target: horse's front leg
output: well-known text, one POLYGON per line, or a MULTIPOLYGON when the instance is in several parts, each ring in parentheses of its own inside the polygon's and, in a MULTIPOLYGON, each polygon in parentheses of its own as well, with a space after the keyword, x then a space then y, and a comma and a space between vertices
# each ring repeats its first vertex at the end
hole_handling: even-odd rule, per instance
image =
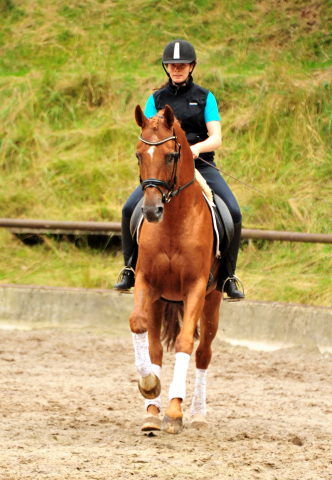
POLYGON ((209 425, 206 420, 206 381, 207 369, 211 361, 212 353, 211 344, 217 333, 219 321, 219 311, 221 299, 221 293, 214 289, 206 298, 204 307, 200 318, 200 341, 196 353, 196 376, 194 394, 191 406, 191 427, 196 428, 205 428, 209 425))
POLYGON ((168 433, 181 433, 183 426, 182 418, 183 416, 181 405, 186 395, 186 381, 187 371, 191 354, 193 350, 194 342, 194 334, 196 326, 204 305, 206 285, 204 280, 196 283, 195 287, 191 287, 190 292, 184 302, 184 311, 183 324, 180 332, 176 340, 175 347, 175 363, 173 379, 170 387, 169 394, 170 404, 166 411, 162 424, 162 430, 168 433))
MULTIPOLYGON (((158 300, 152 305, 152 312, 148 319, 148 331, 149 351, 152 364, 152 370, 160 380, 163 352, 161 340, 161 327, 164 309, 165 309, 165 302, 158 300)), ((160 393, 155 399, 145 399, 145 408, 147 412, 141 430, 144 431, 160 430, 161 426, 159 415, 162 406, 160 393)))
POLYGON ((154 399, 160 395, 161 386, 158 374, 158 368, 154 368, 153 365, 161 367, 162 353, 162 349, 159 336, 159 342, 154 340, 158 331, 158 322, 161 322, 163 307, 162 302, 156 302, 158 295, 153 293, 146 282, 142 281, 141 275, 138 275, 136 280, 135 289, 135 302, 134 309, 129 320, 133 338, 136 368, 140 378, 138 383, 141 394, 147 399, 154 399), (152 333, 147 333, 149 329, 152 333))

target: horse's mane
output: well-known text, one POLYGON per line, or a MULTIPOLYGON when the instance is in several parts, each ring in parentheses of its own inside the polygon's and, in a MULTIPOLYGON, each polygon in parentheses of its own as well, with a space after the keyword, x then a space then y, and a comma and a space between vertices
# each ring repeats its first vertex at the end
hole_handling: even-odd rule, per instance
MULTIPOLYGON (((195 168, 195 173, 196 179, 198 182, 203 191, 210 202, 213 202, 213 195, 211 189, 208 185, 206 181, 199 172, 195 168)), ((152 120, 151 126, 154 130, 158 130, 159 118, 164 115, 164 109, 157 112, 157 116, 153 117, 151 117, 151 122, 152 120)), ((174 116, 174 127, 176 132, 177 128, 178 127, 179 127, 185 136, 185 134, 181 126, 181 124, 179 120, 174 116)), ((179 132, 175 133, 178 135, 179 132)))

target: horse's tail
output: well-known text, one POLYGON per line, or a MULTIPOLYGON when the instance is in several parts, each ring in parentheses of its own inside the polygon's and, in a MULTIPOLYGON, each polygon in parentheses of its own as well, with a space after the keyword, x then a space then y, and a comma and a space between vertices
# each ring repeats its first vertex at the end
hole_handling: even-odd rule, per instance
MULTIPOLYGON (((161 338, 165 343, 167 350, 171 350, 174 348, 177 336, 179 335, 181 328, 184 310, 183 305, 179 304, 171 303, 167 303, 164 312, 163 322, 163 326, 161 338)), ((194 339, 199 339, 199 333, 198 326, 196 326, 194 334, 194 339)))

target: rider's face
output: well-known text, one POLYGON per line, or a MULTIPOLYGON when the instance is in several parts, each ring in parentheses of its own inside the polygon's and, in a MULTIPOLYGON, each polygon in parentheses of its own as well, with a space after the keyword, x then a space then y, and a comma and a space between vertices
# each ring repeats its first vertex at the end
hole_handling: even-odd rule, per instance
POLYGON ((187 79, 189 75, 189 74, 192 70, 193 69, 192 64, 186 63, 176 63, 174 64, 168 64, 168 70, 173 83, 180 84, 184 83, 187 79))

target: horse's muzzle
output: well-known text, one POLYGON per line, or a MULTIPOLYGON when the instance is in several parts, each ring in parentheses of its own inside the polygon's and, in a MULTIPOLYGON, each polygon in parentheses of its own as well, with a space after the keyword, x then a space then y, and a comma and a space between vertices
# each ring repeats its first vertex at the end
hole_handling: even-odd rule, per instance
POLYGON ((141 207, 144 218, 149 222, 153 223, 157 223, 161 221, 163 217, 164 210, 164 206, 162 205, 158 205, 160 206, 143 206, 141 207))

